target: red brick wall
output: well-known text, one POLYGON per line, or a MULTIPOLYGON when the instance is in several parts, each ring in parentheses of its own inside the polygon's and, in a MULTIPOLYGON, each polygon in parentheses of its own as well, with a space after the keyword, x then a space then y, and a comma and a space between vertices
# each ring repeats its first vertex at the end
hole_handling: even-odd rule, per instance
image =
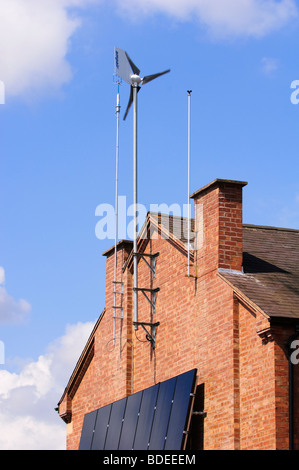
MULTIPOLYGON (((276 431, 277 449, 284 450, 288 450, 289 446, 289 360, 289 350, 288 345, 290 338, 294 335, 295 331, 292 326, 286 326, 282 329, 277 326, 273 328, 273 335, 275 339, 275 380, 276 402, 276 431)), ((298 404, 299 394, 298 385, 299 381, 298 372, 298 365, 293 365, 294 387, 294 450, 299 450, 299 432, 298 423, 299 413, 298 404)))
POLYGON ((240 349, 239 353, 240 361, 239 369, 240 385, 239 389, 240 397, 240 443, 241 449, 258 450, 274 450, 276 446, 275 425, 276 427, 275 412, 275 388, 274 365, 274 343, 271 341, 267 342, 263 342, 262 338, 258 336, 257 331, 269 327, 268 322, 262 317, 260 313, 250 313, 246 307, 239 303, 240 341, 240 349))
MULTIPOLYGON (((204 436, 194 434, 192 438, 194 445, 206 449, 265 449, 286 448, 288 444, 286 432, 288 423, 286 404, 287 382, 286 368, 287 362, 280 343, 284 341, 277 331, 269 341, 264 341, 259 331, 269 327, 268 321, 258 312, 253 312, 240 302, 229 285, 224 282, 218 274, 218 266, 241 270, 242 259, 242 241, 239 236, 242 225, 241 200, 241 184, 220 183, 195 196, 195 204, 203 204, 203 246, 198 250, 193 271, 197 277, 187 277, 187 258, 180 245, 158 237, 141 246, 145 253, 158 254, 155 279, 151 279, 149 267, 140 259, 138 266, 139 287, 161 288, 157 294, 156 313, 151 317, 150 304, 139 292, 139 321, 161 323, 157 330, 156 347, 153 352, 142 329, 134 330, 132 324, 132 273, 128 267, 123 273, 124 289, 124 318, 121 331, 118 321, 115 345, 112 341, 113 272, 114 262, 113 252, 107 256, 107 270, 105 314, 95 334, 93 359, 72 401, 72 423, 68 427, 68 449, 78 449, 84 414, 121 398, 191 369, 197 368, 197 383, 204 392, 202 399, 207 414, 203 425, 194 424, 193 429, 201 430, 204 425, 204 436)), ((123 248, 117 252, 122 264, 129 251, 123 248)))

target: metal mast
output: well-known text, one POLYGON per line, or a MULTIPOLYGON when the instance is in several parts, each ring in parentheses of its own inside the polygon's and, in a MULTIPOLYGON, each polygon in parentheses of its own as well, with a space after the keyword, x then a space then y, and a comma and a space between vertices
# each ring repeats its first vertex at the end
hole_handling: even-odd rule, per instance
MULTIPOLYGON (((117 82, 118 88, 116 106, 116 110, 115 112, 117 121, 116 132, 116 174, 115 197, 115 239, 114 262, 114 287, 113 291, 114 295, 113 330, 113 344, 115 343, 116 327, 116 319, 117 297, 118 292, 117 289, 117 252, 118 230, 118 176, 119 170, 118 172, 119 162, 119 124, 120 104, 120 100, 119 87, 120 81, 117 82)), ((122 312, 121 315, 122 318, 122 312)))
POLYGON ((123 119, 125 120, 132 104, 133 104, 133 198, 134 220, 134 226, 133 243, 134 251, 133 255, 134 277, 134 323, 134 329, 137 330, 140 323, 138 323, 138 290, 142 290, 144 294, 144 289, 138 289, 138 273, 137 275, 138 258, 139 254, 137 250, 138 220, 137 213, 138 213, 137 196, 137 95, 142 86, 163 75, 171 71, 169 69, 158 73, 141 77, 139 68, 137 67, 124 50, 115 47, 115 73, 130 85, 130 94, 128 104, 123 119))
POLYGON ((133 263, 134 265, 134 326, 135 330, 139 329, 135 322, 138 322, 138 275, 137 268, 138 264, 137 253, 137 246, 138 224, 138 218, 137 213, 138 209, 137 202, 138 204, 137 185, 137 86, 138 86, 137 82, 133 82, 133 193, 134 227, 133 247, 134 253, 133 263))
POLYGON ((187 199, 188 205, 188 222, 187 220, 188 228, 187 242, 188 256, 188 276, 190 276, 190 232, 191 216, 190 195, 190 169, 191 141, 191 96, 192 90, 187 90, 188 96, 188 201, 187 199))

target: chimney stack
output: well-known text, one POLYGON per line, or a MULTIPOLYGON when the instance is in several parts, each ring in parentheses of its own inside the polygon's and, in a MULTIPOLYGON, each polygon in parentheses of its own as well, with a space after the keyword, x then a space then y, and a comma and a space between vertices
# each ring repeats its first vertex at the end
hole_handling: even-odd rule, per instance
POLYGON ((202 275, 213 270, 222 269, 237 271, 242 271, 243 253, 243 232, 242 209, 242 188, 248 184, 245 182, 220 179, 216 179, 190 196, 194 199, 196 226, 199 241, 197 255, 198 274, 202 275))

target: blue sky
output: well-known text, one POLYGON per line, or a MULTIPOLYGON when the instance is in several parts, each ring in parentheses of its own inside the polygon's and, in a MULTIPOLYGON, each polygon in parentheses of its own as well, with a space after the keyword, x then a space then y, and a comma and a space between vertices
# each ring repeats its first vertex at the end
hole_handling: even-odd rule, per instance
MULTIPOLYGON (((0 438, 0 448, 64 448, 65 427, 54 410, 94 322, 104 308, 105 260, 101 253, 113 244, 113 240, 99 240, 95 234, 97 205, 105 203, 114 205, 115 180, 116 86, 113 82, 115 46, 125 49, 144 75, 171 68, 171 73, 147 85, 139 92, 139 201, 148 208, 151 203, 186 204, 187 186, 187 89, 192 89, 191 193, 216 178, 244 180, 249 184, 244 190, 244 223, 299 228, 298 140, 299 124, 299 107, 291 102, 292 82, 299 79, 299 65, 296 52, 299 36, 299 6, 297 1, 247 0, 127 0, 121 1, 87 0, 0 0, 0 79, 5 85, 5 104, 0 106, 1 161, 0 186, 0 339, 5 346, 5 363, 0 366, 0 386, 1 418, 7 433, 0 438)), ((119 194, 127 197, 128 205, 132 203, 132 112, 124 123, 122 119, 129 96, 129 86, 124 82, 120 88, 121 100, 119 194)))

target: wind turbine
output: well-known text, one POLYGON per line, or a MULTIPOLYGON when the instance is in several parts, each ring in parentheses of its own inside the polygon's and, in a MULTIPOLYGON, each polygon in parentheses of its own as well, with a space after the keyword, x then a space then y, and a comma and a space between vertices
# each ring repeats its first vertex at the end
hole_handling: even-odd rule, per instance
POLYGON ((137 94, 140 90, 142 85, 144 85, 157 78, 169 72, 169 69, 162 72, 142 77, 140 77, 140 70, 133 62, 125 51, 116 47, 115 48, 115 73, 122 79, 130 85, 130 95, 129 100, 123 120, 125 120, 132 104, 133 104, 133 187, 134 230, 133 244, 134 258, 133 256, 134 265, 134 327, 136 331, 139 327, 135 324, 138 322, 138 294, 137 290, 138 286, 137 265, 137 239, 138 231, 137 208, 137 94))

